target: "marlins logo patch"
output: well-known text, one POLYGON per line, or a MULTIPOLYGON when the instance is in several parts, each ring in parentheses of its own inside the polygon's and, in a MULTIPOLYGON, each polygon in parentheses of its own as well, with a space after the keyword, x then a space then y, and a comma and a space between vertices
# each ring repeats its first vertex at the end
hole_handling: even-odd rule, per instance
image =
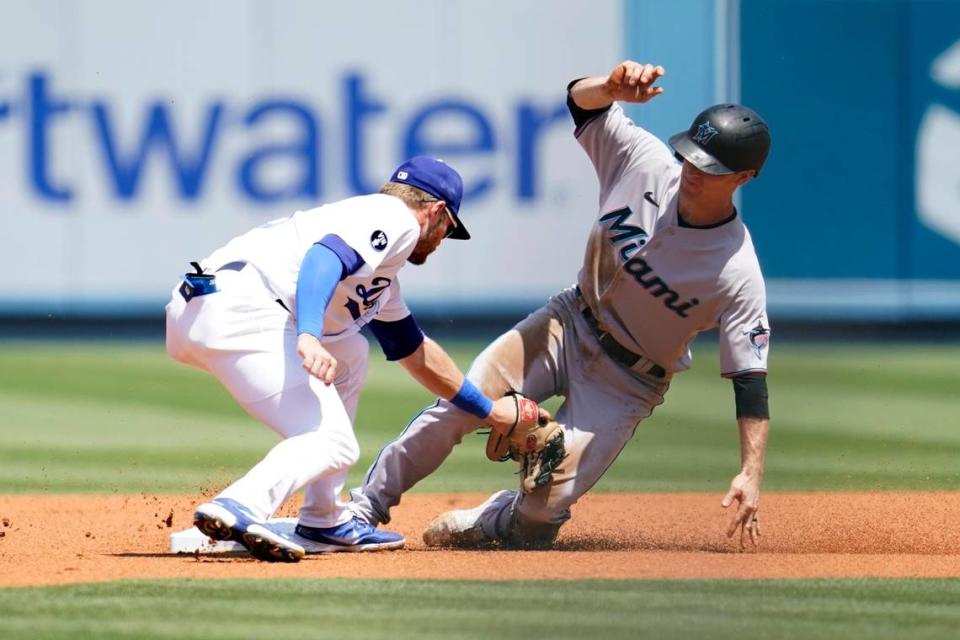
POLYGON ((387 247, 388 239, 385 233, 381 230, 376 230, 371 236, 370 242, 373 249, 377 251, 383 251, 387 247))
POLYGON ((761 353, 768 345, 770 332, 768 328, 764 327, 761 319, 753 329, 743 332, 748 338, 753 349, 758 359, 761 358, 761 353))
POLYGON ((711 126, 709 120, 698 126, 698 129, 696 133, 693 137, 693 141, 701 145, 705 145, 709 143, 712 138, 719 134, 719 131, 711 126))

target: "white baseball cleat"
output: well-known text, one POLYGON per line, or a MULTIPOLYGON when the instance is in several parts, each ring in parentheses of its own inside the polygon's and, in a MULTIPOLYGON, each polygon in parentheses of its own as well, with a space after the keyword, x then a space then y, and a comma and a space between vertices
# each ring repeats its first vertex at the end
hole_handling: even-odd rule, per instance
POLYGON ((515 499, 515 491, 502 490, 489 497, 485 502, 474 508, 448 511, 435 518, 427 527, 423 534, 423 541, 427 546, 438 547, 478 548, 490 545, 498 539, 489 531, 493 531, 495 517, 515 499))

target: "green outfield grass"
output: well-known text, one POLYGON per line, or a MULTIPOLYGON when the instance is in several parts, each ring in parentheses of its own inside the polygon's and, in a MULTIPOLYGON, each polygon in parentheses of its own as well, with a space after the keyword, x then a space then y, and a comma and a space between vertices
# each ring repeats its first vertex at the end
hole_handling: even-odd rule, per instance
MULTIPOLYGON (((147 492, 187 493, 228 482, 254 464, 276 440, 272 434, 242 412, 212 377, 169 361, 159 343, 7 343, 0 350, 0 492, 147 492)), ((765 490, 960 489, 960 346, 821 346, 778 344, 772 355, 770 383, 773 426, 768 454, 765 490)), ((596 491, 725 490, 739 463, 731 384, 719 378, 716 352, 700 348, 692 371, 677 377, 664 405, 638 429, 636 436, 598 486, 596 491)), ((375 347, 367 385, 362 396, 357 427, 364 457, 351 474, 350 485, 356 484, 381 446, 395 436, 431 398, 397 366, 382 361, 375 347)), ((460 446, 442 470, 416 488, 425 491, 485 491, 515 483, 511 466, 485 462, 482 436, 473 436, 460 446)), ((464 367, 483 344, 447 343, 464 367)))
POLYGON ((56 587, 0 590, 0 617, 5 637, 44 638, 192 638, 235 640, 239 638, 353 638, 394 640, 433 638, 519 639, 618 638, 804 639, 817 638, 954 638, 960 625, 960 580, 667 581, 486 582, 299 580, 295 581, 148 581, 56 587))
MULTIPOLYGON (((350 638, 402 640, 408 638, 727 638, 954 638, 960 623, 960 580, 646 581, 453 582, 329 580, 195 581, 153 580, 36 588, 0 589, 0 633, 11 638, 350 638)), ((211 377, 168 361, 159 343, 3 343, 0 352, 0 492, 148 492, 193 493, 229 482, 256 462, 276 438, 241 411, 211 377)), ((960 370, 960 346, 839 346, 776 345, 770 381, 773 428, 768 456, 765 490, 960 489, 960 401, 955 393, 960 370)), ((739 462, 731 385, 718 377, 716 351, 699 348, 694 370, 677 378, 664 406, 645 422, 596 491, 708 490, 723 493, 739 462)), ((356 484, 374 456, 430 398, 395 365, 374 357, 356 425, 364 455, 349 479, 356 484)), ((512 467, 485 462, 482 437, 469 437, 442 469, 416 489, 426 491, 484 491, 516 483, 512 467)), ((457 342, 452 350, 463 367, 483 345, 457 342)))

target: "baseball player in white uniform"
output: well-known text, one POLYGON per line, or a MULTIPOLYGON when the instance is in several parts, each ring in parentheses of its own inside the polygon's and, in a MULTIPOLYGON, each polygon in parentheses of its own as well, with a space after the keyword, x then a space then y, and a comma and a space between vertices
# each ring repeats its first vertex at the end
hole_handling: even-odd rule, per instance
MULTIPOLYGON (((495 542, 508 545, 552 545, 562 524, 570 518, 570 507, 599 480, 632 436, 639 422, 662 403, 672 376, 691 367, 690 344, 699 332, 719 327, 721 374, 733 381, 741 445, 741 467, 721 505, 739 504, 727 527, 728 537, 740 529, 740 543, 757 542, 760 530, 757 514, 769 420, 765 378, 770 330, 765 307, 765 286, 751 238, 732 201, 735 189, 757 176, 771 145, 767 125, 755 112, 738 105, 716 105, 699 114, 690 129, 670 138, 675 153, 654 136, 633 124, 616 101, 644 103, 664 91, 654 83, 665 73, 662 67, 625 61, 606 76, 581 79, 568 85, 568 104, 576 126, 575 136, 595 167, 599 183, 599 213, 589 237, 577 286, 564 290, 485 349, 471 367, 467 377, 492 398, 514 389, 539 402, 556 394, 565 398, 556 418, 563 429, 567 455, 546 484, 529 491, 500 491, 476 508, 446 512, 433 521, 423 535, 428 545, 470 547, 495 542)), ((364 486, 351 492, 353 510, 370 523, 389 522, 389 509, 399 503, 401 495, 442 463, 454 446, 483 423, 442 399, 418 415, 396 440, 384 448, 366 476, 364 486)))
POLYGON ((260 560, 297 561, 307 552, 351 551, 393 549, 405 544, 401 535, 379 530, 353 515, 339 498, 348 471, 360 456, 352 425, 366 369, 368 344, 359 329, 368 324, 389 360, 397 361, 428 390, 495 428, 509 430, 517 423, 520 405, 509 397, 493 402, 465 378, 440 345, 425 337, 400 295, 398 272, 407 261, 421 265, 446 237, 467 240, 470 236, 459 217, 463 183, 458 173, 440 160, 418 156, 402 164, 378 194, 350 198, 264 224, 234 239, 194 266, 195 272, 186 274, 167 305, 167 350, 174 359, 212 373, 247 411, 284 438, 260 463, 209 502, 197 506, 194 524, 213 539, 238 541, 260 560), (294 536, 282 535, 265 524, 285 500, 303 486, 306 494, 294 536))

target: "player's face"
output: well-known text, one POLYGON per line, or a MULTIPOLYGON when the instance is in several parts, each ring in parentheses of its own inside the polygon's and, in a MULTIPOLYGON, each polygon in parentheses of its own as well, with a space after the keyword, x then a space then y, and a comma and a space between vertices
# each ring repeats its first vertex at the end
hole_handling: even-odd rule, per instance
POLYGON ((437 249, 444 238, 448 237, 455 228, 455 223, 451 214, 443 203, 439 202, 433 205, 428 223, 422 230, 418 241, 408 260, 413 264, 419 265, 424 263, 429 255, 437 249))
POLYGON ((689 162, 685 161, 682 169, 680 191, 682 195, 687 197, 720 198, 728 197, 741 185, 748 181, 752 175, 753 171, 744 171, 726 175, 713 175, 705 173, 689 162))

